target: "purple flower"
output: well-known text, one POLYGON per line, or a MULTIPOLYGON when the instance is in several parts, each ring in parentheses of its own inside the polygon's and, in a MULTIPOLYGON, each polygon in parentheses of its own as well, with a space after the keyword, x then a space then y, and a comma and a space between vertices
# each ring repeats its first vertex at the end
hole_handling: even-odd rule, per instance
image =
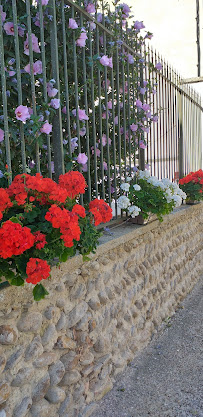
POLYGON ((83 172, 87 172, 88 171, 88 167, 87 164, 83 164, 82 167, 83 172))
POLYGON ((90 22, 90 28, 91 30, 95 30, 96 28, 96 24, 94 22, 90 22))
POLYGON ((146 88, 140 88, 140 94, 144 95, 146 92, 146 88))
POLYGON ((53 85, 50 81, 48 84, 47 82, 47 92, 49 97, 52 98, 56 96, 58 92, 58 89, 54 88, 53 89, 53 85))
POLYGON ((128 60, 129 64, 133 64, 134 63, 134 59, 132 55, 130 54, 128 54, 128 60))
POLYGON ((78 146, 78 142, 77 144, 78 139, 79 138, 75 137, 71 139, 71 152, 75 152, 74 151, 78 146))
POLYGON ((47 119, 40 130, 43 134, 44 133, 48 135, 52 132, 52 124, 48 123, 47 119))
POLYGON ((159 118, 157 115, 154 115, 152 118, 153 123, 154 122, 158 122, 159 118))
POLYGON ((3 12, 3 8, 0 4, 0 10, 2 22, 4 22, 6 18, 6 14, 7 13, 3 12))
POLYGON ((162 65, 159 61, 157 64, 156 62, 155 68, 158 70, 162 70, 162 65))
POLYGON ((104 54, 102 58, 100 58, 100 63, 104 66, 110 66, 108 67, 113 68, 112 56, 111 58, 107 58, 109 57, 105 55, 104 54))
MULTIPOLYGON (((44 6, 48 5, 49 0, 42 0, 42 6, 44 6)), ((39 0, 37 0, 37 3, 39 3, 39 0)))
POLYGON ((62 109, 62 113, 66 114, 67 110, 65 105, 62 109))
POLYGON ((138 108, 142 108, 142 102, 140 100, 136 100, 136 103, 135 103, 138 108))
POLYGON ((142 109, 145 111, 150 111, 150 105, 146 103, 144 105, 143 103, 142 109))
POLYGON ((143 82, 143 86, 146 87, 148 83, 148 82, 144 80, 143 82))
POLYGON ((117 125, 118 125, 118 117, 117 115, 114 119, 114 124, 117 125))
MULTIPOLYGON (((41 52, 39 46, 38 42, 38 38, 32 33, 32 46, 33 52, 39 53, 41 52)), ((25 54, 29 56, 29 48, 28 33, 27 33, 26 37, 26 41, 24 43, 24 54, 25 54)))
POLYGON ((88 159, 88 158, 85 153, 79 153, 78 157, 77 158, 77 162, 80 164, 85 165, 87 163, 88 159))
POLYGON ((80 136, 83 136, 81 137, 85 136, 86 132, 86 130, 85 126, 83 126, 80 131, 80 136))
MULTIPOLYGON (((82 110, 78 108, 78 116, 79 120, 85 121, 83 120, 89 120, 89 117, 86 115, 85 110, 82 110)), ((72 113, 76 118, 76 110, 75 108, 72 112, 72 113)))
POLYGON ((113 103, 112 105, 112 101, 109 101, 107 104, 108 109, 112 109, 113 103))
POLYGON ((125 3, 124 3, 120 5, 121 10, 122 8, 123 15, 122 13, 123 18, 125 18, 129 17, 129 14, 131 10, 129 6, 125 3))
POLYGON ((108 170, 108 166, 106 162, 104 160, 103 163, 103 167, 106 172, 108 170))
POLYGON ((86 12, 92 14, 90 13, 95 13, 96 9, 95 11, 95 5, 93 3, 89 3, 86 8, 86 12))
POLYGON ((133 124, 130 125, 130 127, 131 131, 136 132, 138 128, 138 125, 137 125, 133 123, 133 124))
POLYGON ((30 116, 29 110, 27 106, 25 106, 21 105, 16 108, 15 113, 17 120, 19 120, 23 122, 24 122, 31 117, 30 116))
POLYGON ((143 22, 144 21, 136 21, 134 24, 134 28, 139 31, 140 30, 146 27, 144 25, 143 22))
POLYGON ((97 16, 97 21, 100 23, 102 23, 103 16, 102 13, 98 13, 97 16))
POLYGON ((0 169, 0 177, 1 179, 4 175, 2 171, 0 169))
POLYGON ((80 35, 80 36, 76 41, 77 46, 84 47, 85 47, 86 43, 86 41, 88 38, 85 30, 83 30, 80 35))
POLYGON ((59 109, 60 105, 60 99, 52 99, 50 103, 48 104, 51 106, 55 109, 59 109))
MULTIPOLYGON (((42 61, 39 60, 37 61, 33 64, 33 71, 34 75, 38 74, 42 74, 43 70, 42 69, 42 61)), ((30 74, 31 73, 30 64, 30 62, 24 69, 24 71, 30 74)))
POLYGON ((139 142, 139 146, 141 149, 145 149, 148 147, 143 143, 145 142, 141 141, 139 142))
POLYGON ((15 36, 14 35, 14 26, 13 22, 6 22, 4 25, 4 29, 7 35, 15 36))
POLYGON ((132 168, 133 172, 137 172, 138 170, 139 169, 135 166, 132 168))
POLYGON ((4 132, 1 128, 0 130, 0 141, 1 143, 4 139, 4 132))
POLYGON ((76 19, 70 18, 69 19, 69 26, 67 26, 71 29, 77 29, 78 27, 78 25, 76 21, 74 20, 76 19))

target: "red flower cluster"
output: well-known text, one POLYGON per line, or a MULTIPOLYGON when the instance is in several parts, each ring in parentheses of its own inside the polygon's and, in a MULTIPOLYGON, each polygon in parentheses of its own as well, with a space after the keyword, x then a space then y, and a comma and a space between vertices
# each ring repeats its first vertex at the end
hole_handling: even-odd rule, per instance
POLYGON ((85 208, 79 204, 78 204, 74 205, 74 206, 72 210, 72 213, 74 213, 78 215, 83 218, 85 218, 86 217, 85 208))
POLYGON ((74 243, 73 244, 73 240, 79 241, 81 232, 80 229, 78 222, 78 218, 77 214, 76 214, 72 212, 72 213, 64 208, 61 208, 55 205, 52 205, 49 209, 45 216, 45 219, 50 222, 51 222, 53 227, 55 228, 59 228, 62 235, 61 237, 64 241, 64 245, 67 247, 72 247, 74 243))
POLYGON ((12 207, 13 205, 13 203, 12 203, 6 190, 2 188, 0 188, 0 220, 1 220, 3 216, 2 212, 3 212, 8 208, 12 207))
POLYGON ((14 196, 16 201, 18 205, 24 205, 28 197, 28 193, 32 193, 35 194, 29 197, 29 201, 34 201, 35 199, 42 204, 48 204, 49 202, 53 202, 64 203, 68 197, 68 193, 65 188, 63 188, 51 179, 49 178, 43 178, 38 172, 35 176, 31 176, 27 174, 17 175, 14 179, 11 185, 9 186, 8 193, 10 197, 14 196))
POLYGON ((195 172, 191 172, 186 176, 183 178, 179 180, 179 184, 186 184, 190 182, 203 184, 203 170, 199 169, 201 170, 199 170, 195 172))
POLYGON ((77 171, 70 171, 64 175, 60 175, 59 180, 59 184, 61 187, 66 189, 70 198, 73 199, 79 194, 84 194, 85 192, 86 184, 84 176, 79 172, 77 171))
POLYGON ((95 200, 90 202, 89 207, 89 212, 91 212, 94 216, 95 226, 96 226, 103 222, 104 224, 112 219, 112 210, 108 204, 102 199, 95 199, 95 200))
POLYGON ((46 239, 46 235, 40 232, 41 231, 37 231, 33 233, 33 234, 35 238, 36 248, 38 249, 42 249, 47 243, 46 239))
POLYGON ((50 273, 50 267, 46 261, 39 258, 30 258, 27 264, 26 271, 28 278, 26 278, 26 282, 31 283, 35 285, 43 279, 47 279, 49 277, 50 273))
POLYGON ((19 255, 31 248, 34 244, 35 239, 28 227, 23 227, 18 223, 14 223, 9 220, 4 223, 0 229, 0 257, 4 258, 4 259, 12 257, 14 255, 19 255))

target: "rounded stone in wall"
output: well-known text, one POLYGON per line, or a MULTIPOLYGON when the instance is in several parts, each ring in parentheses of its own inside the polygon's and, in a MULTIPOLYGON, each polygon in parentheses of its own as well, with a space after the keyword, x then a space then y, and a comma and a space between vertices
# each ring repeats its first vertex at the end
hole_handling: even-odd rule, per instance
POLYGON ((18 333, 17 329, 13 326, 7 325, 1 325, 0 328, 0 344, 5 345, 14 345, 18 338, 18 333))

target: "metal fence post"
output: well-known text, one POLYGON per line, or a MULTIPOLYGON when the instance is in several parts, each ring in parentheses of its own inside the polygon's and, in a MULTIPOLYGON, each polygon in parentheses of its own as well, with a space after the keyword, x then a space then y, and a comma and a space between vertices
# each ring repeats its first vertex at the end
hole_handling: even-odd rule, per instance
POLYGON ((183 139, 183 96, 181 92, 179 92, 178 95, 178 105, 179 123, 179 128, 178 147, 178 151, 179 169, 179 179, 183 177, 184 175, 184 158, 183 139))
MULTIPOLYGON (((145 170, 145 149, 139 148, 139 169, 141 170, 145 170)), ((140 74, 140 85, 142 88, 143 84, 143 65, 141 62, 139 66, 140 74)), ((144 97, 141 93, 140 95, 140 99, 143 104, 144 102, 144 97)), ((141 140, 144 141, 144 133, 145 132, 141 133, 141 140)))
MULTIPOLYGON (((63 143, 62 121, 61 112, 61 106, 60 108, 55 110, 56 112, 53 118, 53 131, 52 138, 54 157, 54 165, 55 177, 58 181, 59 175, 64 174, 64 166, 63 143)), ((58 96, 60 99, 60 87, 59 68, 58 45, 57 36, 57 32, 56 11, 55 0, 50 0, 50 6, 49 11, 52 16, 52 20, 50 22, 50 35, 51 55, 52 71, 52 75, 56 83, 56 87, 58 90, 58 96)))

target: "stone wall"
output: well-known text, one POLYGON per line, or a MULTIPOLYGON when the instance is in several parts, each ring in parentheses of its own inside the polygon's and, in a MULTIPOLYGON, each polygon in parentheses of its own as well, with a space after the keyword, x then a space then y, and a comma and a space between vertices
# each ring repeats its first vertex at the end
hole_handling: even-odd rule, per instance
POLYGON ((95 408, 95 402, 111 389, 116 375, 123 370, 128 362, 134 358, 136 352, 144 347, 165 318, 173 314, 175 308, 191 289, 199 278, 203 263, 203 204, 191 207, 186 207, 172 215, 167 216, 162 225, 157 221, 142 227, 134 225, 126 227, 126 233, 120 237, 111 236, 110 242, 102 243, 89 262, 83 264, 80 256, 74 258, 52 272, 52 279, 45 284, 50 293, 48 297, 38 303, 32 301, 31 285, 24 288, 10 288, 0 291, 0 417, 89 417, 95 408))

